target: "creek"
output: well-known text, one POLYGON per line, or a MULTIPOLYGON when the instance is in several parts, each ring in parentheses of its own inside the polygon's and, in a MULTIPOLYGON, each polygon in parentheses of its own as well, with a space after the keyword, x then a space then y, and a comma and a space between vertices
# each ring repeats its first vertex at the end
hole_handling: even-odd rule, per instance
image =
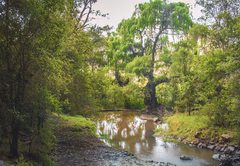
POLYGON ((163 127, 167 124, 162 124, 156 125, 153 121, 149 120, 140 120, 141 113, 135 112, 131 112, 119 111, 117 112, 104 112, 96 119, 97 125, 97 134, 102 138, 101 140, 111 147, 115 147, 123 149, 132 153, 138 158, 144 160, 152 160, 160 162, 169 162, 176 165, 181 166, 210 166, 217 165, 220 163, 212 159, 214 152, 206 149, 200 149, 193 147, 189 147, 188 145, 166 142, 165 143, 161 137, 154 137, 154 128, 159 127, 163 127), (183 155, 188 156, 192 158, 192 160, 184 161, 178 158, 183 155))

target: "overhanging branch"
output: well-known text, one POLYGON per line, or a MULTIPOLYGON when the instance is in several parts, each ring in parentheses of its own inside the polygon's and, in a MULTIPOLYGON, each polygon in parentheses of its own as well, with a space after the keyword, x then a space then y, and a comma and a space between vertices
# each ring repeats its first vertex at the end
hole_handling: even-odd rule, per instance
POLYGON ((163 83, 168 82, 169 82, 173 79, 175 78, 179 78, 181 76, 175 76, 169 79, 167 78, 163 80, 159 80, 155 82, 155 84, 156 86, 163 83))

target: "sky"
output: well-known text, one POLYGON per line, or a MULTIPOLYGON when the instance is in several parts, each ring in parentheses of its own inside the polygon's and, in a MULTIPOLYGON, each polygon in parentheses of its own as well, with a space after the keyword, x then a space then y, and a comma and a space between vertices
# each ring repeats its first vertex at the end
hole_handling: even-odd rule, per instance
MULTIPOLYGON (((95 24, 96 22, 99 26, 103 26, 108 25, 115 27, 113 28, 117 28, 118 23, 120 23, 122 19, 126 19, 130 18, 135 9, 135 5, 140 3, 149 2, 149 0, 98 0, 97 3, 94 4, 93 9, 95 10, 99 10, 103 13, 109 13, 108 18, 97 17, 94 21, 95 24)), ((180 2, 189 3, 189 4, 191 7, 191 11, 195 22, 197 18, 201 16, 201 8, 198 6, 195 7, 195 0, 169 0, 169 2, 180 2)))

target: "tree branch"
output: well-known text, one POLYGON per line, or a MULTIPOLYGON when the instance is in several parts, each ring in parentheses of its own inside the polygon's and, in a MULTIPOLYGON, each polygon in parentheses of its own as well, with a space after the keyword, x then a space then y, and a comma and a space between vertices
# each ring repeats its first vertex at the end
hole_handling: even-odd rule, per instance
POLYGON ((181 76, 175 76, 169 79, 167 78, 164 80, 160 80, 155 82, 155 85, 158 85, 166 82, 170 82, 171 80, 175 78, 179 78, 181 76))

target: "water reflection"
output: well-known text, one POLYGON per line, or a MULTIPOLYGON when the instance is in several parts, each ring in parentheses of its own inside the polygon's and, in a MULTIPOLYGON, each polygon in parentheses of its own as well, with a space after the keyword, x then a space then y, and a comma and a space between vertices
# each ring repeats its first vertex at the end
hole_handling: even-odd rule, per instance
POLYGON ((185 145, 180 145, 169 143, 164 142, 161 138, 153 137, 155 127, 168 127, 166 126, 154 126, 153 121, 142 120, 138 117, 142 114, 135 112, 125 112, 108 112, 104 113, 99 117, 97 119, 97 135, 102 136, 106 136, 110 139, 102 139, 106 144, 110 146, 119 147, 135 154, 139 158, 147 160, 154 160, 159 161, 170 162, 179 165, 193 165, 197 166, 208 165, 218 165, 218 162, 211 159, 213 152, 208 150, 202 150, 195 148, 191 148, 185 145), (181 161, 178 157, 182 155, 191 156, 194 158, 192 161, 181 161))

